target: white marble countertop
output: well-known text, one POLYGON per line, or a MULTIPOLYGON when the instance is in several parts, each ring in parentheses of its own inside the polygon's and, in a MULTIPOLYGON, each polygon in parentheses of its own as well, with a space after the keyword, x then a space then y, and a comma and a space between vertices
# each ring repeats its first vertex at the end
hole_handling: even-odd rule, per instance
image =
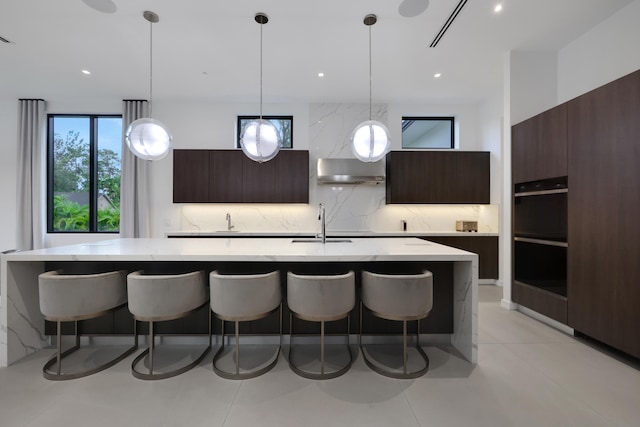
POLYGON ((16 253, 1 256, 7 261, 200 261, 312 262, 387 261, 472 261, 477 255, 469 252, 415 238, 352 238, 350 242, 312 243, 293 243, 290 237, 272 238, 262 238, 205 238, 199 239, 189 238, 119 239, 57 247, 16 253))
MULTIPOLYGON (((356 231, 330 231, 326 234, 330 237, 365 237, 369 238, 384 237, 448 237, 452 236, 475 237, 498 237, 500 233, 486 232, 468 232, 446 231, 408 231, 404 232, 400 231, 394 232, 356 231)), ((165 237, 276 237, 315 236, 318 231, 244 231, 189 230, 185 231, 174 231, 165 233, 165 237)))

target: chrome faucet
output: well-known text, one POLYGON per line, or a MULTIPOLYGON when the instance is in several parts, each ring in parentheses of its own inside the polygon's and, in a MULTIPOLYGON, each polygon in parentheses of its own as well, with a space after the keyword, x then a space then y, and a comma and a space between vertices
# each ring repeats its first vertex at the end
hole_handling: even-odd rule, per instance
POLYGON ((234 227, 231 223, 231 217, 230 213, 226 213, 227 229, 229 231, 231 231, 234 227))
POLYGON ((319 205, 318 212, 318 218, 321 222, 321 232, 319 236, 318 236, 323 244, 326 243, 326 232, 325 213, 325 209, 324 204, 320 203, 319 205))

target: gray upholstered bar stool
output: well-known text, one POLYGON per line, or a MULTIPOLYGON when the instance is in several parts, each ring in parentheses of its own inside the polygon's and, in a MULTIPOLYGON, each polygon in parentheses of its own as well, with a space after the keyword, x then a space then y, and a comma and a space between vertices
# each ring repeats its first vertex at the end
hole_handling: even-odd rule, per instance
POLYGON ((433 307, 433 277, 431 272, 425 270, 422 274, 398 275, 380 274, 362 271, 362 286, 360 312, 360 336, 359 341, 362 355, 367 365, 376 372, 389 377, 401 379, 416 378, 427 372, 429 365, 429 359, 419 344, 420 319, 427 317, 433 307), (375 316, 384 319, 403 322, 403 336, 401 369, 394 370, 373 362, 366 349, 362 344, 362 325, 363 305, 375 316), (421 368, 409 371, 408 366, 407 339, 407 321, 417 320, 416 349, 422 359, 421 368))
POLYGON ((289 272, 287 276, 287 300, 290 311, 290 338, 289 363, 291 369, 300 376, 312 379, 326 379, 338 377, 348 371, 353 362, 353 355, 349 344, 350 312, 355 307, 355 273, 351 271, 345 274, 335 275, 300 275, 289 272), (320 372, 312 372, 303 369, 295 363, 295 354, 293 342, 293 317, 312 322, 320 322, 321 329, 320 338, 320 372), (340 320, 347 317, 347 325, 346 334, 347 340, 348 362, 342 367, 330 372, 325 372, 325 322, 340 320))
POLYGON ((277 363, 279 357, 282 341, 282 297, 279 271, 262 274, 244 274, 224 275, 214 270, 209 276, 211 297, 210 298, 210 307, 213 312, 222 322, 222 344, 213 359, 213 370, 220 376, 227 379, 245 379, 257 377, 271 370, 277 363), (254 369, 240 372, 239 322, 251 321, 264 318, 279 310, 279 343, 276 353, 266 364, 254 369), (219 363, 225 348, 225 321, 235 322, 235 368, 233 372, 223 369, 219 363))
POLYGON ((154 352, 155 344, 154 323, 186 317, 208 304, 209 292, 206 281, 206 275, 204 271, 199 271, 182 274, 158 275, 145 275, 140 270, 127 275, 127 288, 129 304, 129 309, 136 320, 149 322, 149 347, 134 359, 131 369, 134 377, 146 380, 166 379, 183 373, 198 365, 211 350, 211 317, 209 311, 208 345, 198 357, 190 363, 179 368, 164 372, 154 372, 154 352), (148 372, 142 372, 136 366, 147 356, 148 372))
POLYGON ((100 317, 127 305, 126 278, 126 271, 119 271, 96 274, 64 274, 60 271, 51 271, 39 275, 39 297, 40 309, 46 320, 56 322, 57 326, 56 343, 56 353, 43 367, 43 377, 52 380, 65 380, 78 378, 99 372, 116 364, 137 349, 137 337, 134 324, 134 345, 115 357, 104 363, 89 369, 66 373, 62 372, 62 359, 71 354, 80 348, 80 337, 78 329, 78 321, 100 317), (75 345, 62 353, 62 336, 61 323, 71 321, 75 322, 75 345), (56 365, 55 371, 51 371, 52 365, 56 365))

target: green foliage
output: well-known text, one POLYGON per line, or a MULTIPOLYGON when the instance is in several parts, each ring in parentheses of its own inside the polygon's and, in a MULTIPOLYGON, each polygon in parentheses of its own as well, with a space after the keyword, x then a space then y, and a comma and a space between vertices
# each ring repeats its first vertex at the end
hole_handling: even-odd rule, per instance
MULTIPOLYGON (((54 231, 85 231, 89 230, 89 205, 81 205, 68 199, 65 195, 54 195, 53 217, 54 231)), ((105 232, 119 232, 120 212, 118 208, 98 209, 98 231, 105 232)))
POLYGON ((120 209, 103 209, 98 211, 98 231, 104 232, 115 231, 115 232, 119 231, 120 215, 120 209))
POLYGON ((65 195, 54 195, 53 218, 53 227, 55 231, 89 231, 89 205, 80 205, 76 202, 71 201, 65 195))
POLYGON ((59 134, 54 134, 54 192, 68 192, 89 191, 89 144, 79 137, 79 132, 69 131, 64 140, 59 134))
POLYGON ((104 194, 113 202, 113 204, 119 207, 120 203, 121 161, 117 153, 108 149, 99 149, 98 152, 97 171, 98 179, 98 189, 99 193, 104 194))

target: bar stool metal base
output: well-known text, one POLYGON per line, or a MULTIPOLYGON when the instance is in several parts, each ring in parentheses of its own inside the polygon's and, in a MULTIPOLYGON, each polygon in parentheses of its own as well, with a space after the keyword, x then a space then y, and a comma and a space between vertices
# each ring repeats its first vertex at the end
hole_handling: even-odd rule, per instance
POLYGON ((61 321, 56 321, 57 325, 57 336, 56 334, 57 345, 56 354, 47 361, 43 367, 42 372, 45 379, 56 381, 70 380, 85 377, 102 371, 113 366, 124 359, 138 349, 138 340, 134 324, 134 345, 126 349, 125 351, 114 358, 100 365, 90 369, 77 372, 62 373, 62 360, 80 349, 80 336, 78 333, 78 322, 76 319, 75 324, 75 345, 63 352, 61 350, 61 321), (55 364, 56 368, 55 371, 51 369, 55 364))
POLYGON ((276 353, 271 360, 269 360, 268 364, 260 368, 250 371, 240 373, 240 363, 239 326, 239 320, 234 320, 235 326, 235 372, 230 372, 220 368, 218 362, 224 352, 225 346, 225 332, 224 334, 225 319, 221 318, 222 326, 222 344, 214 356, 212 364, 214 372, 219 376, 226 379, 241 380, 255 378, 271 370, 277 364, 280 354, 282 346, 282 303, 278 308, 250 319, 243 319, 243 321, 256 320, 266 317, 279 310, 279 323, 280 327, 279 336, 279 345, 276 353))
MULTIPOLYGON (((415 348, 422 359, 424 363, 424 367, 420 369, 412 371, 408 371, 407 335, 407 320, 402 320, 403 324, 403 341, 402 348, 403 368, 402 372, 386 369, 375 363, 371 360, 367 354, 366 347, 362 345, 362 323, 363 305, 361 301, 360 306, 360 323, 359 346, 364 360, 368 367, 379 374, 392 378, 399 379, 414 379, 422 376, 429 370, 429 359, 420 345, 419 339, 420 323, 420 319, 415 319, 417 323, 416 344, 415 348)), ((385 317, 372 311, 371 314, 377 317, 385 319, 385 317)))
MULTIPOLYGON (((131 366, 131 373, 136 378, 144 380, 160 380, 170 378, 181 374, 190 370, 202 362, 212 348, 211 329, 211 314, 209 311, 209 332, 208 334, 209 344, 197 358, 192 362, 177 369, 165 372, 158 372, 154 373, 154 350, 155 346, 154 339, 153 321, 149 321, 149 347, 134 359, 131 366), (139 363, 148 356, 148 372, 143 372, 136 368, 139 363)), ((196 311, 207 304, 205 304, 187 313, 185 313, 183 317, 196 311)))
MULTIPOLYGON (((290 337, 288 361, 291 370, 299 376, 309 379, 319 380, 336 378, 346 373, 351 367, 354 360, 354 356, 348 341, 349 340, 350 322, 350 315, 345 316, 347 319, 347 348, 349 360, 345 366, 334 371, 329 372, 325 372, 325 320, 321 320, 320 351, 320 362, 321 368, 320 373, 310 372, 297 367, 294 361, 293 340, 293 317, 305 320, 304 318, 294 313, 290 313, 290 337)), ((345 317, 334 319, 330 319, 329 321, 341 320, 345 317)))

